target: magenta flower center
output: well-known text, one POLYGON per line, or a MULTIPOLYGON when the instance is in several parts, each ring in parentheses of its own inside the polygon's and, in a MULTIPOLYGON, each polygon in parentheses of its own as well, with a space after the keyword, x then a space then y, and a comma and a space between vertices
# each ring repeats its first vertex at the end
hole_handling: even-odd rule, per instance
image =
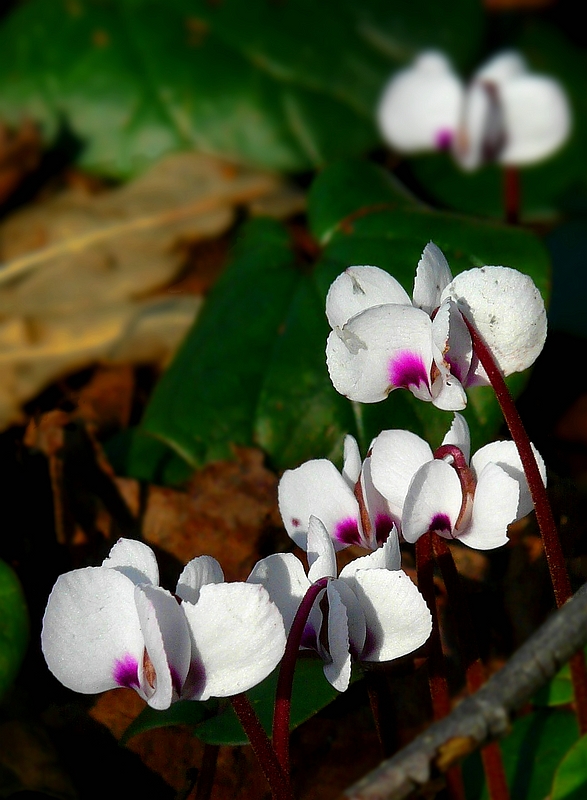
POLYGON ((436 149, 441 150, 447 150, 451 147, 453 138, 453 132, 449 129, 441 129, 436 132, 435 137, 435 145, 436 149))
POLYGON ((389 365, 389 379, 391 384, 395 387, 409 388, 411 386, 419 387, 423 383, 426 387, 429 384, 428 379, 427 370, 421 357, 415 353, 407 351, 399 354, 393 358, 389 365))
POLYGON ((335 528, 334 534, 336 539, 341 543, 345 545, 356 545, 361 544, 361 539, 359 533, 357 520, 353 518, 347 518, 338 523, 335 528))
POLYGON ((113 671, 113 677, 115 682, 120 686, 130 688, 139 688, 138 669, 138 664, 135 658, 127 653, 123 658, 115 660, 113 671))

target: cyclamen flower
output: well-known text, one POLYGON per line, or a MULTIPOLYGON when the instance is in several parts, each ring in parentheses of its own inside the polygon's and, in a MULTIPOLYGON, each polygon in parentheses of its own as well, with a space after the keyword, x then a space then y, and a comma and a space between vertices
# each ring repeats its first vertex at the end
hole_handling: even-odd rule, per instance
POLYGON ((384 543, 396 521, 386 501, 374 487, 371 478, 369 457, 362 464, 356 439, 347 434, 344 443, 344 466, 341 474, 332 463, 326 459, 311 460, 292 470, 286 470, 281 478, 278 489, 279 508, 287 533, 299 547, 306 550, 308 527, 311 516, 315 516, 322 522, 333 541, 336 551, 354 544, 372 550, 384 543))
MULTIPOLYGON (((467 423, 461 415, 455 414, 454 422, 435 455, 428 444, 415 434, 404 430, 383 431, 372 443, 371 460, 374 483, 400 517, 402 535, 409 542, 414 542, 430 529, 447 539, 455 538, 472 548, 483 550, 493 549, 507 543, 507 526, 529 513, 533 505, 523 468, 514 441, 499 441, 488 444, 477 451, 469 461, 470 437, 467 423)), ((544 464, 538 452, 534 450, 544 484, 546 480, 544 464)))
POLYGON ((309 569, 307 577, 301 562, 291 553, 272 555, 257 563, 248 580, 263 585, 282 613, 287 631, 290 629, 299 605, 312 584, 322 578, 329 578, 327 586, 317 597, 304 632, 302 646, 316 650, 323 659, 325 676, 338 691, 345 691, 349 684, 352 658, 370 662, 385 662, 400 657, 414 651, 428 639, 432 625, 431 616, 424 600, 406 573, 400 569, 400 554, 395 527, 383 546, 370 554, 350 562, 337 577, 336 556, 331 538, 320 520, 312 516, 308 525, 308 555, 309 569), (325 598, 327 602, 327 611, 323 611, 325 598))
POLYGON ((351 400, 368 403, 381 401, 396 388, 407 388, 417 397, 445 410, 458 411, 466 406, 465 387, 489 382, 473 351, 471 337, 463 316, 475 327, 491 351, 504 375, 524 370, 532 364, 544 345, 547 324, 544 302, 531 278, 509 267, 489 266, 464 271, 453 279, 446 259, 439 248, 430 241, 424 250, 416 271, 412 301, 397 280, 383 270, 373 266, 351 266, 330 287, 326 301, 326 314, 333 330, 327 341, 326 354, 329 373, 334 387, 351 400))
POLYGON ((399 151, 409 153, 422 151, 451 149, 456 160, 465 170, 474 170, 489 160, 508 166, 522 166, 540 161, 555 152, 567 140, 571 125, 571 116, 567 97, 561 85, 550 77, 530 73, 523 58, 516 52, 505 52, 494 57, 475 74, 468 87, 464 86, 443 53, 428 51, 418 56, 413 65, 395 74, 384 90, 377 112, 379 126, 384 139, 399 151))
POLYGON ((159 576, 155 555, 148 546, 137 541, 120 539, 101 566, 74 570, 59 577, 50 595, 43 621, 42 649, 49 668, 58 680, 70 689, 83 693, 96 693, 118 687, 132 687, 154 709, 164 709, 178 699, 205 700, 212 696, 225 697, 247 690, 265 678, 281 659, 285 648, 285 634, 281 615, 263 588, 244 583, 224 583, 222 569, 213 558, 205 556, 191 560, 181 574, 175 596, 158 586, 159 576))

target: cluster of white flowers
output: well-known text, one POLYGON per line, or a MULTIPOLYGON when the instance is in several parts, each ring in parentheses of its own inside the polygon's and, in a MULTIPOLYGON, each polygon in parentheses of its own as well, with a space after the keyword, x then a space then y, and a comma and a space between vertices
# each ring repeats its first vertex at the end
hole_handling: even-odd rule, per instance
MULTIPOLYGON (((322 656, 326 678, 341 692, 349 685, 352 660, 383 662, 411 653, 425 643, 431 632, 431 613, 416 586, 401 568, 400 537, 411 543, 430 531, 480 549, 492 549, 507 542, 507 526, 533 509, 517 447, 510 441, 489 443, 470 458, 470 434, 464 418, 456 412, 442 444, 434 454, 426 441, 406 430, 385 430, 375 438, 364 461, 354 438, 346 436, 342 473, 327 459, 312 460, 284 473, 279 485, 279 506, 287 533, 307 554, 309 573, 293 553, 274 554, 257 563, 246 583, 225 583, 220 565, 208 556, 193 559, 183 570, 174 595, 158 586, 158 567, 151 549, 138 541, 119 540, 102 566, 75 570, 60 577, 50 596, 43 624, 42 645, 49 668, 62 683, 79 692, 93 693, 120 686, 132 687, 155 709, 167 708, 174 700, 229 696, 246 690, 265 678, 281 660, 292 623, 309 588, 321 580, 300 644, 322 656), (354 544, 369 552, 346 565, 338 575, 336 551, 354 544)), ((491 266, 466 271, 453 279, 444 255, 432 242, 426 246, 416 272, 413 301, 391 275, 373 266, 352 266, 336 279, 328 293, 326 313, 333 329, 327 343, 327 361, 334 387, 354 401, 377 402, 401 386, 439 407, 455 411, 466 405, 466 387, 488 381, 473 349, 468 322, 481 334, 505 374, 527 368, 540 352, 546 335, 546 317, 542 297, 530 279, 510 268, 491 266)))
POLYGON ((557 151, 568 137, 571 129, 571 115, 568 100, 562 86, 551 77, 530 73, 522 56, 515 52, 504 52, 494 57, 477 71, 468 86, 464 85, 442 52, 426 51, 419 55, 413 64, 395 74, 384 89, 377 112, 378 122, 383 138, 400 152, 411 153, 433 150, 451 150, 458 164, 465 170, 474 170, 484 163, 493 161, 506 166, 523 166, 540 161, 557 151))

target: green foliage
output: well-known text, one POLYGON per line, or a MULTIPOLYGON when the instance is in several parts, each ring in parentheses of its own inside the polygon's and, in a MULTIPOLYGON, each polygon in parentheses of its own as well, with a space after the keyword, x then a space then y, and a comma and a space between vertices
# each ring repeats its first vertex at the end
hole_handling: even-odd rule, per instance
POLYGON ((12 684, 17 674, 27 647, 29 630, 28 615, 25 599, 20 583, 16 575, 9 565, 0 560, 0 698, 5 694, 12 684))
MULTIPOLYGON (((572 712, 560 709, 554 710, 542 709, 526 715, 516 720, 510 734, 500 742, 506 776, 510 790, 510 796, 516 800, 546 800, 557 767, 578 737, 576 717, 572 712)), ((484 782, 480 756, 476 752, 464 762, 464 773, 468 800, 489 800, 489 795, 484 782)))
MULTIPOLYGON (((233 746, 248 744, 248 739, 229 701, 223 701, 221 707, 215 699, 205 702, 181 701, 172 705, 166 711, 155 711, 147 706, 127 729, 121 740, 122 745, 137 734, 156 728, 185 724, 193 728, 195 736, 210 744, 229 745, 233 746)), ((313 716, 337 697, 338 693, 324 677, 322 660, 315 658, 300 658, 296 665, 291 703, 290 730, 294 729, 313 716)), ((247 693, 257 715, 267 734, 271 735, 273 712, 278 675, 278 668, 273 673, 247 693)))
POLYGON ((583 736, 569 750, 556 770, 550 796, 552 800, 582 800, 587 792, 587 736, 583 736))
MULTIPOLYGON (((353 433, 365 451, 372 438, 385 428, 406 427, 438 444, 448 427, 445 413, 399 389, 385 403, 362 405, 350 403, 332 388, 326 368, 324 350, 329 329, 324 312, 325 295, 332 280, 350 264, 375 264, 392 273, 411 292, 416 265, 427 242, 432 239, 443 249, 454 272, 485 264, 507 264, 531 275, 545 296, 548 292, 548 258, 545 250, 532 233, 436 212, 414 204, 379 168, 358 162, 334 165, 319 176, 310 192, 309 213, 314 235, 324 247, 313 271, 297 262, 294 246, 285 227, 271 220, 257 220, 246 226, 234 251, 232 263, 210 295, 203 312, 153 394, 143 422, 143 431, 163 442, 194 467, 215 459, 231 457, 231 445, 258 445, 266 451, 277 468, 290 467, 312 457, 339 457, 345 433, 353 433)), ((474 446, 478 447, 494 435, 502 420, 491 388, 471 390, 466 415, 471 426, 474 446)), ((525 376, 513 376, 509 384, 518 392, 525 376)))
POLYGON ((377 97, 391 72, 425 46, 446 49, 458 63, 469 65, 481 38, 483 21, 481 6, 468 0, 456 0, 444 8, 426 1, 338 0, 269 3, 264 0, 226 0, 221 3, 190 0, 28 0, 9 15, 0 29, 0 119, 14 125, 27 118, 39 123, 47 141, 53 141, 64 126, 81 141, 80 163, 87 169, 117 177, 126 177, 147 166, 168 151, 191 148, 255 165, 282 170, 302 170, 369 149, 379 141, 373 119, 377 97))

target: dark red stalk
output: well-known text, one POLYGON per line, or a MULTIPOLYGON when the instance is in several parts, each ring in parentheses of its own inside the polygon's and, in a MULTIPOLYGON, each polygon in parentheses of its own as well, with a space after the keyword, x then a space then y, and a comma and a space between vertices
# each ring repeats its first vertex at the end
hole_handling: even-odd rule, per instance
POLYGON ((245 693, 240 693, 230 698, 234 709, 252 746, 256 756, 262 768, 271 789, 273 800, 293 800, 293 795, 289 781, 289 777, 282 770, 270 741, 245 693))
MULTIPOLYGON (((467 687, 471 695, 475 692, 487 681, 484 666, 480 658, 475 630, 468 612, 467 599, 463 590, 461 579, 456 568, 450 549, 446 541, 439 536, 433 538, 433 551, 443 577, 450 603, 450 608, 457 624, 457 632, 461 652, 465 666, 467 687)), ((509 800, 509 791, 499 745, 497 742, 493 742, 481 749, 481 754, 490 800, 509 800)))
MULTIPOLYGON (((489 349, 471 322, 463 315, 471 336, 474 350, 489 378, 518 451, 528 484, 534 505, 536 517, 541 534, 557 607, 562 606, 573 594, 560 541, 548 497, 529 438, 501 371, 489 349)), ((587 671, 583 652, 579 651, 570 661, 577 717, 581 734, 587 733, 587 671)))
MULTIPOLYGON (((432 631, 428 644, 429 657, 428 661, 430 690, 434 720, 438 720, 450 714, 450 697, 444 667, 444 658, 439 628, 434 585, 434 564, 433 555, 432 532, 428 531, 416 541, 416 561, 418 580, 418 587, 430 611, 432 618, 432 631)), ((447 770, 446 775, 447 786, 452 800, 465 800, 465 793, 460 766, 456 765, 447 770)))
POLYGON ((279 672, 273 721, 273 747, 281 768, 285 774, 289 776, 289 730, 291 699, 295 667, 304 630, 311 610, 318 595, 327 585, 329 578, 321 578, 310 586, 297 611, 288 636, 286 647, 279 672))
POLYGON ((505 166, 503 174, 504 205, 505 215, 505 219, 508 224, 518 225, 520 217, 521 197, 520 174, 518 167, 509 166, 505 166))

